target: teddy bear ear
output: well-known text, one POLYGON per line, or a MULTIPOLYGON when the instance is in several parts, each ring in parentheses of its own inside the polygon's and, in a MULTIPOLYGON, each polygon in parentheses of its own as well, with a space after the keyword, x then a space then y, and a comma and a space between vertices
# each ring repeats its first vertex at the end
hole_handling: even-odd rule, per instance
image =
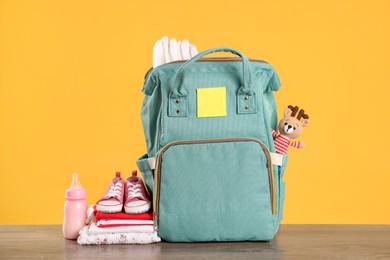
POLYGON ((301 123, 303 127, 304 127, 308 126, 310 122, 309 119, 304 119, 301 123))
POLYGON ((292 112, 293 112, 290 108, 286 108, 284 112, 284 116, 291 116, 292 112))

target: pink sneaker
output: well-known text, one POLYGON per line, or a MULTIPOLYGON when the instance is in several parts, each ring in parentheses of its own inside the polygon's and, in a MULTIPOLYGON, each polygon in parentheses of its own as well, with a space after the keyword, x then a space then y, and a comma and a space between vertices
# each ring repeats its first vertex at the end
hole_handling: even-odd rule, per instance
POLYGON ((124 194, 124 180, 120 177, 121 172, 116 172, 116 177, 112 179, 112 180, 106 191, 105 195, 97 202, 96 206, 96 210, 100 212, 107 213, 116 213, 122 211, 124 194))
POLYGON ((149 194, 147 192, 142 179, 139 177, 137 177, 137 171, 133 171, 132 176, 127 179, 126 183, 124 208, 126 213, 131 214, 135 214, 147 212, 151 207, 151 203, 149 194))

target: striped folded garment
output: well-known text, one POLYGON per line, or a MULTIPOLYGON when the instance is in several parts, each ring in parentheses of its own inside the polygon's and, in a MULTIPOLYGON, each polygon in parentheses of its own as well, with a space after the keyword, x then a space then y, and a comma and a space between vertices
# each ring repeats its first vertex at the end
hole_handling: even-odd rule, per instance
POLYGON ((129 214, 122 212, 115 213, 109 214, 111 213, 105 213, 97 212, 95 213, 96 221, 96 225, 101 228, 117 227, 126 226, 153 226, 153 216, 152 212, 143 213, 139 214, 129 214))

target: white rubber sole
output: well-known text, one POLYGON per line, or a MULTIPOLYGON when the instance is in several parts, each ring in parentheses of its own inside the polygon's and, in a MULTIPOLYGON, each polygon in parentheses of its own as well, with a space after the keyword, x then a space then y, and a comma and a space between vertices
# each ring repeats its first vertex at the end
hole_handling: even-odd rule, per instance
POLYGON ((137 214, 144 213, 150 210, 151 206, 151 202, 147 202, 149 203, 143 205, 137 206, 133 206, 127 207, 129 206, 124 206, 125 212, 128 214, 137 214))
POLYGON ((99 212, 106 213, 114 213, 121 212, 122 210, 123 205, 122 204, 118 205, 109 205, 111 206, 105 205, 101 205, 97 204, 96 206, 96 210, 99 212))

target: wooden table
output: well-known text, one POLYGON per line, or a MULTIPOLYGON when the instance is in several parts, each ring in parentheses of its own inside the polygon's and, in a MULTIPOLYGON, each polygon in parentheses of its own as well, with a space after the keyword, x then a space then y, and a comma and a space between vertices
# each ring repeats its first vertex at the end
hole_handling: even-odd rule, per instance
POLYGON ((61 231, 61 226, 57 225, 47 226, 0 226, 0 259, 115 259, 178 259, 182 260, 195 259, 331 259, 390 259, 390 225, 282 225, 274 241, 270 242, 204 243, 161 243, 145 245, 117 245, 83 246, 79 245, 74 241, 63 239, 61 231))

